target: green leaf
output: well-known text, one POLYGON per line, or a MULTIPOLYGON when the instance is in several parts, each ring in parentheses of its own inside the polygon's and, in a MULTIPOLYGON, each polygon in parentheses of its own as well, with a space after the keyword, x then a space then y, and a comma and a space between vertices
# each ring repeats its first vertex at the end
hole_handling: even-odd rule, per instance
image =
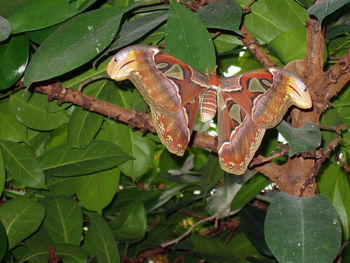
POLYGON ((11 32, 11 26, 8 20, 1 16, 0 17, 0 41, 4 41, 5 40, 10 36, 11 32))
POLYGON ((83 175, 112 168, 121 164, 130 159, 130 157, 119 147, 111 143, 103 141, 94 141, 83 149, 72 148, 67 144, 60 145, 48 151, 39 157, 38 161, 45 174, 59 176, 68 176, 83 175))
MULTIPOLYGON (((4 189, 6 176, 5 169, 4 161, 2 151, 0 147, 0 197, 2 194, 4 189)), ((0 243, 1 245, 1 241, 0 243)), ((1 262, 1 258, 0 260, 1 262)))
POLYGON ((5 167, 11 177, 15 179, 18 182, 26 186, 34 188, 42 189, 46 189, 45 182, 45 177, 42 170, 39 165, 36 159, 34 159, 33 154, 27 146, 12 142, 8 141, 1 140, 0 145, 3 156, 5 167))
POLYGON ((150 14, 138 17, 122 25, 118 36, 109 49, 114 50, 125 46, 137 40, 158 26, 167 19, 168 15, 166 11, 161 11, 157 12, 154 12, 150 14))
POLYGON ((0 90, 2 90, 10 88, 23 74, 28 62, 29 50, 29 41, 25 36, 21 35, 19 36, 14 36, 4 44, 0 45, 0 90))
POLYGON ((304 152, 315 149, 320 146, 321 142, 321 133, 317 126, 313 122, 308 122, 298 129, 291 126, 285 121, 282 121, 277 127, 277 129, 288 142, 289 144, 289 156, 293 156, 296 152, 304 152))
POLYGON ((11 249, 21 241, 36 231, 39 227, 45 215, 45 211, 43 207, 39 204, 28 199, 13 199, 3 204, 0 208, 0 219, 2 223, 6 230, 8 238, 9 245, 9 249, 11 249))
POLYGON ((50 111, 50 108, 53 102, 49 103, 46 95, 37 93, 32 93, 28 90, 21 90, 10 97, 10 107, 12 112, 16 117, 19 121, 28 127, 34 129, 44 131, 55 129, 68 121, 68 117, 65 111, 61 110, 62 111, 54 112, 50 111))
POLYGON ((305 26, 296 26, 281 34, 272 40, 268 45, 268 49, 270 50, 285 64, 297 59, 304 59, 306 53, 307 31, 305 26), (295 45, 296 42, 299 45, 295 45))
POLYGON ((235 196, 231 204, 231 210, 234 211, 243 207, 257 195, 268 185, 271 183, 266 177, 260 174, 256 174, 258 175, 255 175, 245 183, 235 196))
POLYGON ((305 7, 308 8, 314 4, 315 0, 296 0, 296 1, 305 7))
POLYGON ((59 23, 72 17, 81 12, 97 0, 92 0, 88 1, 84 8, 79 9, 75 7, 75 3, 72 3, 66 0, 57 0, 53 1, 39 0, 34 1, 30 1, 22 5, 11 14, 8 18, 9 22, 10 21, 13 32, 13 34, 34 30, 46 27, 59 23))
POLYGON ((175 196, 175 194, 187 186, 188 185, 182 184, 175 186, 164 191, 159 195, 154 198, 153 198, 145 203, 145 208, 147 213, 149 213, 155 210, 163 205, 168 202, 171 198, 175 196))
POLYGON ((120 256, 116 240, 114 239, 113 234, 110 228, 106 222, 105 222, 104 218, 97 214, 93 213, 88 213, 90 220, 90 225, 88 233, 90 240, 95 251, 98 262, 116 263, 120 263, 120 256))
MULTIPOLYGON (((260 40, 259 43, 262 44, 267 43, 282 33, 287 31, 291 28, 300 25, 304 25, 307 18, 307 13, 305 9, 293 0, 260 0, 254 2, 251 6, 251 12, 245 16, 244 24, 247 29, 254 37, 260 40)), ((238 0, 243 8, 251 1, 248 0, 238 0)))
POLYGON ((128 176, 134 180, 147 172, 153 159, 154 143, 150 139, 146 138, 138 131, 134 131, 128 126, 124 124, 109 120, 103 123, 102 130, 96 138, 110 141, 116 144, 128 154, 133 157, 133 160, 130 160, 121 165, 121 170, 124 174, 128 176))
POLYGON ((84 64, 89 61, 105 49, 110 43, 118 30, 120 21, 123 14, 127 9, 125 8, 102 8, 82 14, 70 20, 64 24, 47 38, 45 42, 39 47, 33 56, 24 77, 24 83, 28 88, 32 82, 50 79, 68 72, 84 64), (45 63, 45 67, 41 66, 45 63))
POLYGON ((228 30, 238 33, 240 33, 239 27, 241 23, 242 15, 242 9, 238 2, 234 0, 220 0, 211 3, 207 5, 200 7, 197 12, 198 16, 203 23, 207 28, 212 28, 228 30))
MULTIPOLYGON (((66 263, 83 263, 87 262, 87 255, 83 248, 76 245, 70 244, 50 244, 50 250, 54 251, 59 261, 66 263)), ((50 253, 47 247, 43 246, 40 244, 27 249, 25 255, 22 257, 20 262, 34 262, 32 263, 48 262, 51 257, 50 253)))
POLYGON ((314 196, 316 197, 301 198, 288 195, 284 193, 278 193, 270 205, 265 221, 265 239, 268 246, 273 254, 279 262, 325 262, 323 263, 333 262, 339 251, 341 244, 341 225, 337 213, 329 199, 322 195, 314 196))
POLYGON ((203 168, 202 171, 201 184, 201 188, 203 192, 204 197, 210 189, 215 186, 219 179, 224 175, 224 171, 221 168, 220 164, 216 155, 210 154, 208 157, 206 164, 203 168))
POLYGON ((2 223, 0 221, 0 262, 3 259, 7 250, 8 243, 7 238, 6 231, 2 223))
POLYGON ((341 8, 343 6, 350 2, 350 0, 323 0, 311 6, 307 11, 309 14, 315 16, 318 20, 320 25, 325 17, 330 14, 341 8))
POLYGON ((88 175, 79 177, 75 181, 75 185, 76 193, 81 204, 85 208, 91 211, 95 211, 100 214, 102 214, 102 209, 108 205, 112 200, 116 193, 118 189, 120 174, 120 167, 88 175))
POLYGON ((265 211, 253 206, 247 206, 239 213, 240 221, 240 226, 243 230, 247 237, 254 246, 260 251, 266 255, 272 256, 271 252, 267 246, 265 241, 264 234, 264 222, 266 214, 265 211))
POLYGON ((139 242, 143 239, 146 233, 147 225, 147 221, 146 212, 144 206, 140 203, 133 203, 125 208, 121 213, 115 220, 110 223, 110 226, 113 232, 115 238, 120 241, 130 244, 139 242))
MULTIPOLYGON (((68 128, 67 141, 72 147, 83 148, 87 146, 95 136, 102 124, 104 117, 100 114, 83 109, 79 107, 76 107, 73 112, 71 116, 69 121, 68 128)), ((87 92, 87 95, 95 97, 106 102, 108 94, 107 92, 108 90, 104 87, 109 83, 106 79, 101 81, 97 81, 93 83, 88 87, 91 92, 87 92)))
POLYGON ((82 221, 82 214, 81 209, 76 202, 72 199, 68 197, 58 197, 56 198, 50 198, 42 200, 42 202, 46 210, 46 216, 43 222, 44 226, 47 230, 51 239, 56 243, 74 244, 79 245, 81 240, 83 222, 82 221))
POLYGON ((1 139, 16 142, 22 142, 26 141, 27 135, 27 128, 17 120, 10 110, 9 101, 8 99, 4 100, 1 100, 0 103, 0 137, 1 139))
POLYGON ((14 0, 10 1, 6 0, 0 0, 0 6, 2 7, 0 10, 0 15, 4 17, 8 17, 11 13, 22 5, 27 2, 31 1, 33 0, 14 0))
POLYGON ((165 37, 166 51, 202 72, 210 71, 216 66, 215 58, 215 53, 214 46, 209 33, 196 14, 172 0, 171 0, 165 37))
MULTIPOLYGON (((245 174, 240 176, 234 175, 230 175, 225 178, 226 186, 219 186, 214 189, 214 194, 210 196, 207 200, 206 210, 210 215, 214 215, 222 209, 228 204, 232 201, 235 196, 242 187, 254 174, 252 171, 248 170, 245 174)), ((221 217, 227 216, 230 211, 228 210, 222 213, 221 217)))
POLYGON ((343 170, 340 166, 332 163, 330 163, 323 169, 321 171, 317 185, 320 193, 326 195, 332 202, 340 218, 342 224, 345 240, 349 239, 350 211, 350 188, 346 173, 343 170))

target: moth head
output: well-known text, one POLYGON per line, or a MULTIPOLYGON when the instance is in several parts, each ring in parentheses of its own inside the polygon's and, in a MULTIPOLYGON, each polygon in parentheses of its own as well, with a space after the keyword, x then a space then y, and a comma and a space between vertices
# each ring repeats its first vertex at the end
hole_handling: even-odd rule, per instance
POLYGON ((289 98, 293 105, 303 109, 307 109, 312 107, 312 102, 310 94, 307 87, 306 86, 300 79, 291 73, 284 70, 279 70, 280 74, 280 79, 281 85, 285 87, 286 91, 286 94, 289 98))
POLYGON ((124 49, 119 52, 112 58, 107 67, 107 72, 111 79, 113 79, 119 81, 129 78, 130 74, 137 71, 136 52, 138 52, 134 49, 127 48, 125 49, 124 49))

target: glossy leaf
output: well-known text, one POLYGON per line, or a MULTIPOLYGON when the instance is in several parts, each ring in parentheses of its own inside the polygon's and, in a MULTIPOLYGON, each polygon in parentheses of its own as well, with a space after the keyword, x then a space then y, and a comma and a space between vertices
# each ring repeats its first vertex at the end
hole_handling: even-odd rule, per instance
POLYGON ((201 188, 203 192, 204 197, 208 191, 215 186, 219 179, 224 175, 224 171, 222 170, 219 162, 217 157, 212 154, 208 156, 208 157, 206 165, 203 167, 202 171, 201 184, 201 188))
POLYGON ((159 195, 154 198, 153 198, 145 203, 145 208, 147 213, 149 213, 157 209, 163 205, 167 202, 173 197, 176 196, 174 195, 187 186, 183 184, 180 184, 164 191, 159 195))
MULTIPOLYGON (((260 40, 259 44, 267 43, 282 33, 293 27, 300 25, 304 25, 307 18, 307 13, 305 9, 293 0, 260 0, 255 2, 251 6, 251 12, 245 16, 244 25, 251 34, 260 40)), ((249 0, 238 0, 242 7, 245 7, 249 2, 249 0)))
POLYGON ((306 47, 307 37, 306 39, 307 34, 305 26, 296 26, 281 34, 274 39, 268 44, 268 48, 285 64, 297 59, 304 59, 306 52, 306 47), (297 41, 298 45, 294 45, 297 41))
MULTIPOLYGON (((100 114, 93 112, 78 107, 74 109, 69 121, 68 128, 67 141, 72 147, 83 148, 87 146, 95 136, 101 126, 104 117, 100 114)), ((107 80, 103 80, 101 81, 97 81, 93 83, 85 89, 89 88, 90 92, 87 92, 87 95, 92 96, 96 98, 101 100, 106 101, 108 94, 105 85, 108 84, 107 80)))
POLYGON ((203 23, 207 28, 212 28, 228 30, 238 33, 240 33, 239 27, 241 23, 242 12, 242 8, 240 7, 239 3, 234 0, 219 0, 200 7, 197 13, 199 17, 203 23))
POLYGON ((164 50, 204 73, 215 68, 215 53, 213 43, 210 35, 205 27, 195 13, 187 9, 174 1, 171 0, 166 31, 165 40, 166 46, 164 50))
POLYGON ((7 238, 6 231, 2 223, 0 221, 0 261, 2 261, 4 257, 7 250, 8 243, 7 238))
POLYGON ((1 100, 0 103, 0 137, 2 140, 6 140, 16 142, 24 142, 26 139, 27 132, 27 128, 17 120, 15 116, 11 112, 9 104, 9 100, 1 100))
POLYGON ((278 130, 282 135, 289 143, 289 156, 293 156, 296 152, 303 152, 314 149, 320 146, 321 142, 321 135, 320 131, 316 125, 312 122, 308 122, 298 129, 291 126, 286 122, 282 121, 277 127, 278 130))
POLYGON ((45 1, 47 0, 35 0, 23 4, 11 14, 8 18, 11 24, 12 29, 14 34, 38 29, 50 26, 59 23, 68 19, 81 12, 97 0, 92 0, 88 1, 84 7, 79 9, 75 7, 75 3, 65 0, 45 1))
POLYGON ((343 232, 345 239, 349 239, 350 211, 350 188, 348 180, 346 175, 340 166, 331 163, 323 169, 320 175, 318 182, 318 188, 320 193, 326 195, 332 202, 340 218, 343 228, 343 232))
POLYGON ((49 251, 49 249, 54 252, 58 259, 66 263, 83 263, 87 262, 87 255, 83 248, 76 245, 70 244, 51 244, 46 247, 41 245, 37 245, 27 249, 25 255, 21 258, 21 262, 32 262, 36 263, 43 262, 48 262, 52 256, 49 251))
POLYGON ((125 46, 132 43, 140 38, 158 26, 167 19, 168 15, 166 11, 157 11, 159 12, 154 12, 147 15, 141 16, 134 19, 122 25, 118 36, 109 49, 114 50, 125 46))
POLYGON ((3 157, 6 170, 8 171, 10 176, 20 183, 26 186, 34 188, 42 189, 46 189, 45 182, 45 177, 42 170, 39 165, 36 159, 34 159, 33 154, 27 146, 8 141, 0 140, 0 145, 3 157))
POLYGON ((326 16, 341 8, 343 6, 350 2, 350 0, 323 0, 323 1, 316 3, 313 5, 307 10, 309 14, 315 16, 318 20, 320 24, 326 16))
POLYGON ((61 75, 78 67, 89 61, 105 49, 110 43, 116 34, 122 15, 128 9, 124 8, 104 8, 82 14, 68 21, 46 39, 46 40, 37 50, 32 58, 24 77, 24 83, 28 88, 32 82, 46 80, 61 75), (43 62, 46 66, 42 67, 43 62))
POLYGON ((116 193, 118 189, 119 180, 120 176, 120 167, 111 169, 76 178, 75 183, 74 182, 76 193, 81 204, 84 208, 102 214, 102 209, 108 205, 112 200, 116 193))
MULTIPOLYGON (((253 175, 252 171, 247 170, 246 174, 239 176, 235 175, 231 175, 225 178, 226 186, 218 186, 214 189, 214 193, 207 200, 206 210, 210 215, 214 215, 230 203, 231 203, 233 199, 238 192, 242 187, 253 175)), ((222 213, 221 217, 227 216, 230 211, 228 210, 222 213)))
MULTIPOLYGON (((2 194, 4 189, 6 176, 5 169, 4 161, 2 151, 0 147, 0 197, 2 194)), ((0 243, 1 245, 1 241, 0 243)))
POLYGON ((117 243, 113 236, 113 234, 110 228, 106 222, 105 222, 104 218, 97 214, 93 213, 88 213, 90 220, 90 225, 88 233, 90 236, 93 248, 97 258, 98 262, 115 263, 120 263, 120 257, 118 248, 117 243))
POLYGON ((265 238, 268 246, 273 254, 279 262, 332 262, 338 253, 341 243, 341 225, 337 213, 329 199, 322 195, 314 196, 316 197, 301 198, 288 195, 284 193, 278 193, 270 205, 265 221, 265 238))
POLYGON ((130 157, 119 147, 111 143, 103 141, 94 141, 83 149, 72 148, 67 144, 60 145, 48 151, 37 159, 45 174, 59 176, 67 176, 82 175, 104 170, 112 168, 121 164, 130 159, 130 157))
POLYGON ((51 130, 56 128, 69 121, 67 114, 63 110, 56 112, 50 112, 50 105, 55 102, 48 103, 47 96, 42 94, 36 93, 32 93, 28 90, 23 89, 10 97, 10 107, 12 112, 20 122, 30 128, 38 130, 45 131, 51 130))
POLYGON ((272 256, 270 251, 266 244, 264 236, 264 222, 266 214, 265 211, 253 206, 247 206, 239 213, 240 221, 240 226, 243 230, 247 237, 254 246, 260 251, 266 255, 272 256))
POLYGON ((81 209, 76 202, 72 199, 68 197, 59 197, 55 198, 51 198, 45 199, 42 202, 46 210, 46 214, 45 219, 43 222, 44 226, 47 230, 51 239, 56 243, 74 244, 79 245, 81 240, 83 222, 81 209))
POLYGON ((2 223, 6 230, 8 238, 8 245, 9 249, 11 249, 21 241, 36 231, 40 225, 45 215, 45 211, 43 207, 39 204, 28 199, 13 199, 3 204, 0 208, 0 219, 2 223))
POLYGON ((0 90, 7 89, 11 87, 23 74, 28 62, 29 50, 29 41, 25 36, 21 35, 22 36, 14 36, 10 39, 4 44, 0 45, 0 90))
POLYGON ((140 203, 133 203, 124 209, 116 219, 110 223, 110 226, 116 239, 116 240, 128 243, 129 244, 136 243, 143 239, 146 233, 147 225, 147 221, 146 212, 144 206, 140 203))
POLYGON ((11 32, 11 26, 8 20, 1 16, 0 17, 0 41, 4 41, 5 40, 10 36, 11 32))
POLYGON ((272 183, 264 176, 260 174, 259 175, 255 175, 245 183, 235 196, 231 204, 231 210, 234 211, 243 207, 257 195, 268 185, 272 183))
POLYGON ((4 0, 0 0, 0 6, 2 7, 0 10, 0 15, 6 18, 7 17, 15 10, 19 8, 22 5, 27 2, 31 1, 33 0, 14 0, 10 1, 4 0))

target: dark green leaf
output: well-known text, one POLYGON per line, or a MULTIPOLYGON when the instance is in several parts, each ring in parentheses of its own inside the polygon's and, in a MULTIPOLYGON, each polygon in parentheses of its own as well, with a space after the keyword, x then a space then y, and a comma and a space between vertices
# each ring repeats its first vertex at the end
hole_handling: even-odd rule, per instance
POLYGON ((42 202, 46 210, 46 215, 45 219, 43 223, 49 234, 52 240, 56 243, 74 244, 79 245, 81 240, 82 226, 82 214, 81 209, 76 202, 72 199, 68 197, 59 197, 55 198, 51 198, 45 199, 42 202))
POLYGON ((23 74, 25 69, 28 62, 29 50, 29 44, 28 40, 25 36, 21 35, 22 36, 17 36, 11 37, 11 39, 5 44, 0 45, 0 90, 6 89, 11 87, 23 74))
POLYGON ((120 263, 120 257, 118 248, 117 243, 113 236, 113 234, 110 228, 106 222, 105 222, 104 218, 97 214, 93 213, 88 213, 90 220, 90 225, 88 233, 90 236, 91 242, 97 257, 98 262, 115 263, 120 263))
MULTIPOLYGON (((305 9, 293 0, 260 0, 254 2, 251 6, 251 13, 245 15, 244 24, 248 31, 255 37, 260 40, 259 44, 268 43, 280 34, 288 30, 293 27, 300 25, 304 25, 307 18, 307 13, 305 9)), ((238 0, 243 8, 251 1, 248 0, 238 0)))
POLYGON ((32 93, 28 90, 23 89, 10 97, 10 107, 12 112, 20 122, 30 128, 38 130, 45 131, 51 130, 56 128, 67 122, 68 122, 68 117, 65 111, 61 110, 62 111, 54 112, 50 111, 50 106, 55 102, 48 102, 46 95, 37 93, 32 93))
POLYGON ((338 36, 344 34, 348 33, 350 30, 350 23, 345 24, 337 25, 336 25, 326 29, 325 37, 326 39, 330 39, 338 36))
POLYGON ((130 157, 119 147, 111 143, 103 141, 94 141, 83 149, 78 149, 72 148, 67 144, 60 145, 48 151, 37 159, 45 174, 59 176, 68 176, 83 175, 112 168, 121 164, 130 159, 130 157))
POLYGON ((75 7, 75 3, 69 3, 69 1, 65 0, 45 1, 47 0, 34 0, 26 3, 22 5, 11 14, 8 18, 9 22, 10 21, 13 32, 15 34, 22 32, 34 30, 50 26, 59 23, 68 19, 81 12, 86 8, 95 2, 97 0, 90 0, 84 7, 84 9, 79 9, 75 7))
POLYGON ((309 14, 315 16, 318 20, 320 25, 324 18, 328 15, 332 13, 340 8, 346 4, 350 2, 350 0, 323 0, 313 5, 307 10, 309 14))
POLYGON ((115 220, 110 223, 110 226, 113 232, 115 238, 119 241, 121 241, 129 244, 136 243, 143 239, 146 233, 147 225, 147 221, 146 212, 144 206, 140 203, 133 203, 125 208, 121 213, 115 220))
MULTIPOLYGON (((213 215, 221 210, 230 203, 235 196, 242 187, 254 174, 252 171, 248 170, 245 174, 240 176, 234 175, 230 175, 225 178, 226 186, 219 186, 214 188, 214 192, 212 196, 210 196, 207 200, 206 210, 209 214, 213 215)), ((222 217, 227 216, 230 211, 228 210, 222 213, 222 217)))
POLYGON ((0 261, 2 261, 7 250, 8 243, 7 238, 6 231, 2 223, 0 221, 0 261))
POLYGON ((82 14, 68 21, 46 39, 46 40, 37 50, 32 58, 24 77, 24 83, 28 88, 32 82, 46 80, 63 74, 72 70, 82 65, 92 59, 106 48, 110 43, 114 37, 118 29, 122 14, 128 9, 124 8, 103 8, 82 14), (45 67, 41 66, 45 63, 45 67))
POLYGON ((122 25, 119 33, 117 38, 112 44, 109 50, 114 50, 125 46, 135 41, 143 36, 158 26, 167 19, 168 16, 167 11, 161 11, 155 12, 150 14, 138 17, 122 25))
POLYGON ((298 129, 291 126, 286 122, 282 121, 277 127, 278 130, 282 135, 289 143, 289 156, 293 156, 296 152, 304 152, 315 149, 320 146, 321 142, 321 135, 320 131, 316 125, 312 122, 308 122, 298 129))
POLYGON ((42 170, 39 165, 37 161, 28 147, 17 143, 1 140, 0 145, 3 156, 5 167, 9 174, 13 178, 18 182, 24 185, 29 187, 42 189, 46 189, 45 182, 45 177, 42 170))
POLYGON ((316 0, 296 0, 297 2, 301 4, 305 7, 308 8, 313 5, 316 0))
POLYGON ((260 251, 266 255, 272 256, 271 252, 267 246, 265 241, 264 234, 264 222, 266 214, 265 211, 253 206, 247 206, 241 211, 239 215, 240 219, 240 225, 248 238, 253 245, 260 251))
POLYGON ((207 162, 206 164, 203 168, 202 171, 201 184, 201 188, 203 192, 204 197, 210 189, 215 186, 219 179, 224 175, 224 171, 222 170, 217 156, 213 154, 209 154, 207 162))
POLYGON ((0 10, 0 15, 6 18, 7 17, 15 10, 25 3, 33 0, 14 0, 10 1, 6 0, 0 0, 0 6, 2 7, 0 10))
POLYGON ((146 212, 149 213, 155 210, 163 205, 168 202, 171 198, 175 196, 175 194, 187 186, 188 185, 181 184, 183 185, 178 185, 169 189, 168 189, 163 192, 158 196, 146 202, 145 205, 146 212))
POLYGON ((8 99, 4 100, 1 100, 0 103, 0 137, 1 139, 16 142, 22 142, 26 141, 27 130, 25 126, 19 122, 10 110, 9 101, 8 99))
POLYGON ((4 41, 5 40, 10 36, 11 32, 11 26, 8 20, 1 16, 0 17, 0 41, 4 41))
POLYGON ((24 239, 36 231, 39 227, 44 217, 45 213, 45 209, 39 204, 28 199, 13 199, 3 204, 0 208, 0 219, 2 223, 6 230, 9 244, 9 249, 11 249, 17 244, 24 239))
POLYGON ((304 59, 306 52, 306 44, 307 40, 306 36, 307 34, 305 26, 296 26, 281 34, 275 38, 268 44, 268 48, 285 64, 297 59, 304 59), (297 41, 298 45, 295 44, 297 41))
POLYGON ((240 5, 234 0, 219 0, 206 5, 199 8, 197 13, 199 17, 203 23, 207 28, 212 28, 228 30, 236 32, 236 33, 240 33, 239 27, 241 23, 242 9, 240 5))
POLYGON ((257 195, 268 185, 271 183, 266 177, 260 174, 256 175, 254 175, 251 179, 246 182, 239 191, 234 198, 231 204, 231 210, 234 211, 243 207, 244 206, 257 195))
POLYGON ((2 195, 4 188, 6 176, 5 169, 4 161, 1 148, 0 146, 0 196, 2 195))
POLYGON ((62 24, 56 24, 58 25, 50 26, 50 27, 37 30, 33 31, 26 32, 25 34, 29 40, 30 40, 40 45, 43 43, 46 38, 59 28, 62 24))
MULTIPOLYGON (((102 124, 103 116, 100 114, 83 109, 79 107, 76 107, 73 112, 71 116, 69 121, 68 128, 67 141, 72 147, 83 148, 87 146, 95 136, 102 124)), ((85 89, 89 88, 90 92, 87 92, 87 95, 95 97, 101 100, 106 101, 108 96, 108 90, 104 87, 110 83, 106 80, 101 80, 93 83, 85 89)))
POLYGON ((104 122, 103 127, 103 131, 100 132, 97 138, 113 142, 126 152, 128 154, 133 157, 133 160, 130 160, 121 166, 121 170, 124 174, 128 176, 134 180, 148 171, 151 162, 153 158, 154 147, 154 143, 149 139, 145 137, 138 131, 134 131, 128 126, 124 124, 109 120, 104 122))
POLYGON ((120 167, 111 169, 76 178, 75 185, 76 193, 81 204, 85 208, 91 211, 95 211, 100 214, 102 214, 102 209, 108 205, 112 200, 116 193, 118 188, 120 175, 120 167))
POLYGON ((350 189, 348 180, 346 174, 340 166, 332 163, 330 163, 323 169, 321 171, 318 182, 318 188, 321 194, 326 195, 332 202, 340 218, 343 228, 343 233, 346 240, 349 239, 350 209, 350 189))
POLYGON ((187 63, 203 73, 214 69, 216 64, 214 47, 209 33, 196 14, 172 0, 171 0, 165 38, 166 47, 166 51, 187 63))
POLYGON ((284 193, 278 193, 270 205, 265 221, 265 236, 266 242, 271 251, 279 262, 325 262, 323 263, 333 262, 340 248, 341 242, 341 224, 337 213, 329 199, 322 195, 314 196, 316 197, 301 198, 288 195, 284 193))

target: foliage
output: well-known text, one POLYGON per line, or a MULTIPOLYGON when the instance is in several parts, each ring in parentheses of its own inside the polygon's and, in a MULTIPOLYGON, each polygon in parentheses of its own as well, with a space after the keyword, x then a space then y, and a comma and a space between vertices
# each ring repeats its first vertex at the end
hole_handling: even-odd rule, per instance
MULTIPOLYGON (((312 150, 319 145, 322 134, 321 147, 325 149, 335 139, 342 136, 342 141, 319 170, 318 183, 320 195, 307 198, 295 197, 276 191, 262 192, 271 182, 261 174, 250 171, 240 177, 226 174, 221 170, 216 155, 204 149, 189 147, 184 157, 177 157, 167 152, 155 134, 146 133, 106 116, 82 108, 69 102, 59 103, 35 91, 36 86, 61 83, 63 87, 81 90, 80 84, 90 81, 81 92, 87 95, 139 112, 148 110, 138 91, 127 82, 116 83, 106 78, 106 66, 115 50, 134 43, 160 46, 204 73, 218 65, 218 73, 226 72, 230 65, 237 65, 242 72, 261 67, 240 41, 240 26, 244 9, 250 0, 219 0, 211 4, 196 7, 197 1, 180 3, 174 1, 80 0, 0 0, 0 192, 2 196, 0 211, 0 259, 6 262, 87 262, 140 262, 144 260, 179 262, 263 262, 331 262, 337 258, 350 258, 349 246, 340 251, 341 243, 345 244, 349 241, 350 207, 350 189, 348 180, 350 145, 349 135, 343 129, 349 121, 350 90, 344 88, 332 105, 321 117, 321 133, 312 122, 297 130, 285 122, 278 128, 290 144, 290 155, 312 150), (178 241, 163 249, 162 243, 179 237, 178 241), (180 237, 188 229, 192 234, 180 237)), ((296 59, 303 59, 307 51, 307 36, 305 24, 308 13, 325 22, 325 69, 329 68, 350 48, 349 21, 350 1, 319 1, 315 6, 311 0, 259 0, 250 5, 250 12, 244 15, 244 27, 255 37, 277 65, 282 66, 296 59)), ((259 153, 265 155, 272 154, 279 143, 274 129, 267 133, 259 153)), ((216 129, 197 122, 196 129, 214 134, 216 129)), ((288 157, 284 156, 273 160, 282 165, 288 157)))

